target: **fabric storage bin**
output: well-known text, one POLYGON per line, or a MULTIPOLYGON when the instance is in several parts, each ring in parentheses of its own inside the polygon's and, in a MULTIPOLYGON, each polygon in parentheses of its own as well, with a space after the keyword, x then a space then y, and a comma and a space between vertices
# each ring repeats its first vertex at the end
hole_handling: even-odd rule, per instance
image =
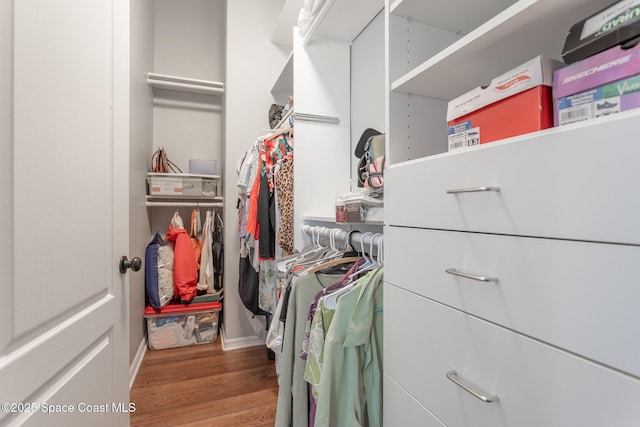
POLYGON ((194 197, 215 197, 217 194, 217 188, 220 177, 215 175, 179 174, 147 173, 148 190, 148 194, 154 196, 194 197))
POLYGON ((157 350, 215 342, 217 338, 219 312, 221 308, 221 302, 194 303, 186 305, 180 304, 167 305, 158 310, 147 305, 144 316, 147 321, 148 343, 150 349, 157 350))

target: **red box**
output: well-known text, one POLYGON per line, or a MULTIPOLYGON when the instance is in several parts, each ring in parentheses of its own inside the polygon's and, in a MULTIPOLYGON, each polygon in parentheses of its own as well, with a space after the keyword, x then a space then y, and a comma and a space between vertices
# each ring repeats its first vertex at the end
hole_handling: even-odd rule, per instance
POLYGON ((541 85, 513 95, 458 118, 448 121, 449 131, 449 150, 482 144, 548 128, 553 126, 553 105, 550 86, 541 85))

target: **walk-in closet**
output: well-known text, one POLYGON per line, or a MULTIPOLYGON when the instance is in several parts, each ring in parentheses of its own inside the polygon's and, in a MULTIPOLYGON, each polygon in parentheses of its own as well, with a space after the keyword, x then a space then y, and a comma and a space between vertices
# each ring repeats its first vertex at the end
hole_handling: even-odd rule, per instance
POLYGON ((640 0, 62 0, 7 0, 0 2, 0 256, 4 295, 0 300, 0 425, 120 426, 439 427, 640 426, 640 312, 632 303, 640 299, 636 263, 640 256, 640 183, 634 162, 640 155, 636 132, 640 123, 640 0))

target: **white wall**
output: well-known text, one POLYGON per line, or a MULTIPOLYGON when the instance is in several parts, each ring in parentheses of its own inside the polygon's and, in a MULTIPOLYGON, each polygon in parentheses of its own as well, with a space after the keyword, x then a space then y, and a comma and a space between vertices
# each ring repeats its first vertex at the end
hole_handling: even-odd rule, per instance
POLYGON ((227 339, 238 339, 255 335, 248 321, 237 292, 239 251, 239 237, 237 227, 237 212, 236 208, 237 184, 236 167, 245 151, 255 139, 257 132, 268 127, 268 109, 273 100, 270 91, 291 51, 290 47, 278 47, 270 42, 271 35, 283 4, 284 0, 232 0, 227 2, 226 66, 225 145, 225 166, 224 183, 226 200, 225 207, 225 285, 224 332, 227 339))
MULTIPOLYGON (((222 81, 224 64, 224 0, 156 0, 155 47, 154 67, 152 71, 158 73, 207 80, 222 81)), ((177 91, 156 91, 154 114, 154 149, 161 146, 166 149, 169 159, 178 165, 184 172, 188 172, 188 159, 217 159, 220 167, 222 155, 222 130, 223 117, 221 97, 187 94, 177 91)))
MULTIPOLYGON (((153 106, 151 92, 146 80, 146 73, 153 69, 154 43, 154 20, 155 0, 136 0, 131 2, 130 79, 130 207, 130 227, 129 258, 137 256, 144 260, 144 252, 150 237, 149 217, 145 205, 146 186, 145 181, 152 149, 153 131, 153 106)), ((133 362, 145 334, 143 311, 145 303, 144 270, 135 273, 130 271, 129 308, 129 364, 133 362)))

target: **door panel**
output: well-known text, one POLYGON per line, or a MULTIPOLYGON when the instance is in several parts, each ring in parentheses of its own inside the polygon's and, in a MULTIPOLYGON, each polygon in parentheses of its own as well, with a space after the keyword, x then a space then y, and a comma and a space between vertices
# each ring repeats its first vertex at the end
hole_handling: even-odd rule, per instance
POLYGON ((11 261, 7 273, 3 268, 4 296, 0 301, 0 384, 0 402, 21 404, 13 411, 0 411, 0 424, 59 425, 128 425, 128 310, 126 297, 127 275, 120 275, 117 263, 121 255, 128 255, 128 78, 129 2, 112 0, 65 0, 58 2, 39 0, 21 0, 3 8, 3 23, 11 26, 12 55, 2 56, 2 70, 13 84, 4 90, 0 113, 12 130, 8 136, 7 152, 12 154, 12 163, 0 171, 3 200, 2 223, 11 233, 0 249, 11 261), (47 414, 42 408, 55 402, 75 408, 74 413, 47 414), (110 410, 98 414, 81 410, 81 404, 108 404, 110 410), (111 403, 116 403, 117 411, 111 411, 111 403))

